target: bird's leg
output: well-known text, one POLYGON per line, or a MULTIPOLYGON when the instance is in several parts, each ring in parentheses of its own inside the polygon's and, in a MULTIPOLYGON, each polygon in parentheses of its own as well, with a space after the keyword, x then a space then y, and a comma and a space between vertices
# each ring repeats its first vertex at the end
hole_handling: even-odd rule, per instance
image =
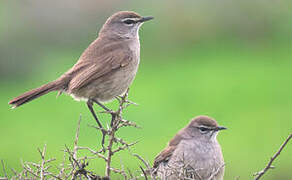
POLYGON ((115 120, 116 112, 115 112, 108 108, 98 101, 97 100, 93 100, 93 102, 94 102, 104 109, 106 112, 110 113, 112 117, 110 125, 112 128, 113 124, 114 120, 115 120))
POLYGON ((112 118, 111 121, 110 126, 113 127, 113 124, 116 117, 116 114, 114 113, 111 114, 112 118))
POLYGON ((110 113, 112 113, 112 110, 108 108, 98 101, 94 99, 92 99, 92 101, 99 105, 101 107, 106 111, 110 113))
POLYGON ((115 96, 115 98, 119 103, 120 105, 122 101, 122 96, 118 95, 119 96, 115 96))
POLYGON ((132 104, 137 106, 138 104, 129 100, 128 99, 128 94, 130 89, 129 87, 123 95, 121 95, 115 96, 115 99, 117 99, 119 103, 119 104, 123 104, 124 103, 129 104, 127 106, 132 104))
POLYGON ((88 100, 87 103, 87 105, 89 109, 97 123, 102 133, 102 148, 105 149, 104 147, 105 135, 106 134, 105 130, 104 130, 102 125, 98 119, 95 112, 94 113, 93 104, 92 100, 88 100))
POLYGON ((99 127, 102 128, 102 125, 98 119, 94 111, 93 106, 93 102, 90 100, 88 100, 87 103, 87 105, 89 109, 94 117, 94 118, 96 121, 99 127))

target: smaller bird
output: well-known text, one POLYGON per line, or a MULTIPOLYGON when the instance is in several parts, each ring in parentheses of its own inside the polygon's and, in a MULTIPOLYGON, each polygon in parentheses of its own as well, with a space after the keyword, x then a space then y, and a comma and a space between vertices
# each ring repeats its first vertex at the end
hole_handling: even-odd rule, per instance
POLYGON ((222 153, 221 148, 216 138, 218 131, 226 129, 225 127, 219 126, 215 120, 207 116, 198 116, 191 120, 191 122, 184 128, 180 130, 168 144, 166 148, 161 152, 157 156, 154 161, 153 169, 153 173, 163 180, 178 180, 182 179, 205 180, 223 180, 224 172, 224 161, 222 153))

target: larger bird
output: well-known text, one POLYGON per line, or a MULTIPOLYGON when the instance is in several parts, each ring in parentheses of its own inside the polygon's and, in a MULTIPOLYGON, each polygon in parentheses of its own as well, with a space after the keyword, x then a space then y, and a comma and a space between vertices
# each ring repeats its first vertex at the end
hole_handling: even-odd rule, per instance
POLYGON ((99 126, 102 127, 93 109, 93 103, 96 103, 103 107, 102 102, 109 101, 119 95, 122 95, 128 88, 134 79, 137 71, 140 59, 140 45, 138 31, 142 24, 146 21, 153 19, 153 17, 143 17, 134 12, 126 11, 122 11, 116 13, 109 17, 101 29, 98 38, 90 44, 88 48, 83 52, 76 64, 59 78, 40 87, 29 91, 13 99, 9 103, 14 107, 18 107, 39 97, 53 91, 65 92, 65 93, 69 94, 77 100, 85 100, 90 110, 99 126))

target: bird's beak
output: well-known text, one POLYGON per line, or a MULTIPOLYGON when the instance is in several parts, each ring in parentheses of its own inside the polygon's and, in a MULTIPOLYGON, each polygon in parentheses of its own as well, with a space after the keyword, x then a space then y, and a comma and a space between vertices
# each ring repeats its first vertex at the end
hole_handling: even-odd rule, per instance
POLYGON ((215 128, 216 131, 225 130, 228 128, 221 126, 219 126, 215 128))
POLYGON ((150 16, 146 16, 148 17, 142 17, 142 18, 137 21, 139 22, 144 22, 154 19, 154 17, 150 16))

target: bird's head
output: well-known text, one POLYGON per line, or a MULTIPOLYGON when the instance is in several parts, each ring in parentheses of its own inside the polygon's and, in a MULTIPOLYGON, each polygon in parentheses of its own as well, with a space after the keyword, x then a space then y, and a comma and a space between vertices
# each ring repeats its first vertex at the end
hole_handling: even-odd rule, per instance
POLYGON ((100 31, 99 36, 108 37, 123 38, 127 39, 138 38, 138 33, 139 29, 143 23, 152 19, 154 18, 150 16, 146 17, 143 17, 136 13, 131 11, 121 11, 116 13, 109 17, 105 23, 100 31))
POLYGON ((193 137, 202 139, 207 140, 216 140, 216 138, 218 131, 228 129, 222 126, 218 126, 218 123, 213 119, 207 116, 199 116, 194 118, 193 118, 187 127, 187 132, 193 137))

